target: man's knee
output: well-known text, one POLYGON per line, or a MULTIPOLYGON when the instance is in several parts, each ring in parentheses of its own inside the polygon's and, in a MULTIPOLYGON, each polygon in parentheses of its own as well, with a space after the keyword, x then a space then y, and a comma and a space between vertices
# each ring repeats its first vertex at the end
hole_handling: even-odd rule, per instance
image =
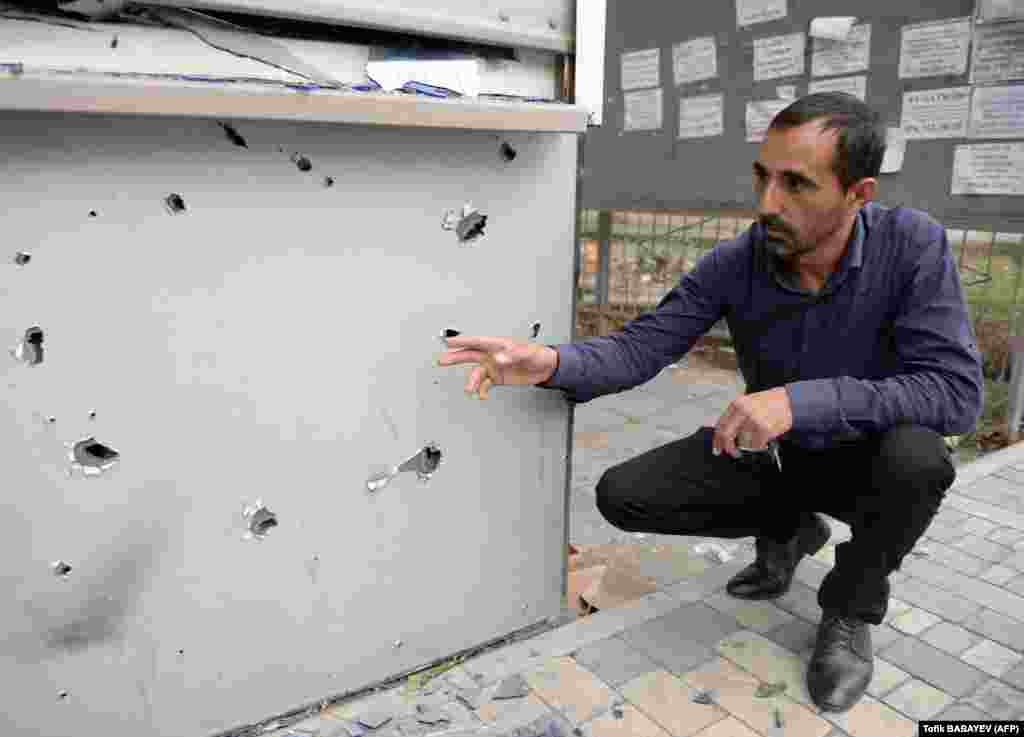
POLYGON ((629 507, 629 486, 624 479, 619 466, 615 466, 605 471, 596 485, 596 505, 598 510, 609 523, 618 528, 628 531, 631 526, 629 521, 632 516, 629 507))
POLYGON ((919 425, 905 424, 896 426, 883 433, 880 442, 878 453, 872 464, 872 475, 877 489, 894 488, 914 489, 921 493, 942 496, 954 482, 956 474, 948 449, 942 436, 933 430, 919 425))

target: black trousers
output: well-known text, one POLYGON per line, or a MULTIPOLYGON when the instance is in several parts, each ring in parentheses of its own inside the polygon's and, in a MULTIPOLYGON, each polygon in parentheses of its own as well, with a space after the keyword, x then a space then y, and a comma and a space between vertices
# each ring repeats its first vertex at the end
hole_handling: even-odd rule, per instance
POLYGON ((940 434, 918 425, 901 425, 836 448, 812 451, 781 442, 782 472, 771 463, 752 464, 724 455, 712 455, 713 428, 704 427, 692 435, 654 449, 606 470, 596 487, 597 508, 610 523, 625 531, 731 538, 754 536, 782 540, 792 536, 809 509, 825 513, 852 526, 852 539, 836 545, 836 563, 819 588, 818 601, 823 609, 835 609, 877 625, 883 621, 889 597, 888 575, 896 569, 929 525, 956 476, 950 452, 940 434))

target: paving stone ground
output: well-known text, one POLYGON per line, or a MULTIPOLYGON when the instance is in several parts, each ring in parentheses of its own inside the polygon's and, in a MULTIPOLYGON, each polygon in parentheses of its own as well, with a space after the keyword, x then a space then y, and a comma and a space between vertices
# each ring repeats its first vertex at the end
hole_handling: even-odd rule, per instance
MULTIPOLYGON (((675 581, 658 569, 659 591, 621 607, 601 611, 539 636, 473 658, 435 680, 432 695, 415 700, 450 714, 450 724, 424 725, 416 717, 415 703, 389 692, 336 707, 303 726, 345 736, 343 719, 380 708, 394 715, 393 721, 370 733, 394 737, 443 733, 465 735, 500 724, 529 724, 545 718, 586 737, 914 737, 919 719, 1024 719, 1024 448, 1021 444, 959 466, 958 477, 934 523, 892 579, 892 599, 885 623, 872 629, 876 673, 864 699, 843 715, 820 713, 809 700, 804 679, 820 611, 814 593, 834 559, 834 544, 851 536, 847 525, 832 519, 833 537, 824 550, 800 564, 792 591, 775 602, 740 602, 724 594, 725 581, 754 557, 749 539, 727 563, 675 567, 685 576, 675 581), (525 697, 499 700, 492 698, 503 678, 520 674, 529 688, 525 697), (460 688, 479 692, 477 709, 456 698, 460 688), (692 696, 710 688, 711 703, 696 703, 692 696), (766 696, 766 685, 782 682, 786 690, 766 696)), ((622 533, 603 520, 594 503, 594 487, 605 468, 715 421, 740 388, 727 372, 702 380, 668 369, 645 386, 576 407, 570 530, 573 544, 636 542, 693 546, 699 539, 622 533)))

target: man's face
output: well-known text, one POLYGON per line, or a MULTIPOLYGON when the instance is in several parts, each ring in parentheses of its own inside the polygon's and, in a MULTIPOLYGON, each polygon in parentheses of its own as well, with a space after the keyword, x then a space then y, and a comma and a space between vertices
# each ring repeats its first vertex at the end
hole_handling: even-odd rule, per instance
POLYGON ((769 129, 758 158, 753 164, 755 189, 758 197, 759 219, 768 232, 767 244, 769 249, 779 257, 791 262, 802 255, 810 253, 840 229, 861 204, 843 192, 840 182, 833 170, 833 158, 836 154, 837 130, 821 131, 822 120, 814 120, 800 126, 784 129, 769 129))

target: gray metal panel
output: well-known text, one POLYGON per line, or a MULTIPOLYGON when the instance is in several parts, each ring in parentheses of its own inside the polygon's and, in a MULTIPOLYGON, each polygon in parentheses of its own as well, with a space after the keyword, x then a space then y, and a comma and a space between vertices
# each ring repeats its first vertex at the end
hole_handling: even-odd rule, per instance
MULTIPOLYGON (((778 84, 797 84, 799 94, 807 94, 812 44, 808 42, 806 73, 803 77, 753 82, 753 39, 807 30, 812 17, 856 14, 861 21, 872 23, 871 55, 867 86, 867 102, 881 112, 887 125, 899 126, 903 91, 969 84, 967 75, 901 81, 898 77, 900 27, 907 23, 972 15, 974 0, 917 0, 908 3, 868 0, 853 7, 841 0, 817 0, 805 3, 789 2, 789 17, 738 30, 734 3, 704 3, 693 6, 644 0, 630 3, 609 1, 608 36, 606 47, 606 125, 587 134, 583 198, 585 207, 655 209, 692 208, 754 208, 750 163, 757 157, 758 144, 745 143, 745 104, 750 99, 775 99, 778 84), (622 132, 623 108, 620 58, 621 52, 661 47, 661 77, 665 91, 664 129, 657 132, 622 132), (695 140, 678 141, 678 96, 719 91, 725 92, 725 136, 695 140), (671 46, 684 40, 714 33, 719 46, 719 78, 674 89, 671 62, 671 46)), ((902 173, 881 175, 879 200, 924 209, 949 226, 972 225, 1017 231, 1024 226, 1024 197, 950 195, 954 146, 969 139, 910 141, 902 173)))
POLYGON ((534 319, 542 322, 541 342, 570 339, 577 135, 509 134, 519 156, 506 163, 495 134, 260 121, 237 125, 249 148, 234 147, 211 120, 5 114, 2 119, 5 261, 19 249, 33 253, 28 266, 0 265, 0 330, 10 346, 34 323, 45 329, 43 365, 29 368, 5 353, 0 364, 5 532, 0 541, 0 675, 7 687, 0 732, 14 736, 188 737, 248 723, 355 689, 539 622, 561 610, 569 408, 559 392, 499 387, 486 402, 470 401, 462 391, 467 370, 436 367, 441 328, 525 338, 534 319), (373 497, 364 490, 368 475, 407 458, 431 440, 441 445, 445 462, 427 485, 404 473, 373 497), (89 433, 123 454, 119 468, 97 478, 68 477, 67 445, 89 433), (468 199, 490 218, 483 239, 468 247, 441 228, 442 212, 468 199), (243 503, 259 498, 280 518, 263 541, 244 541, 243 503), (161 204, 168 193, 181 193, 188 210, 173 216, 161 204), (75 566, 67 581, 52 576, 48 565, 59 558, 75 566), (310 158, 313 169, 303 173, 289 158, 296 151, 310 158))

